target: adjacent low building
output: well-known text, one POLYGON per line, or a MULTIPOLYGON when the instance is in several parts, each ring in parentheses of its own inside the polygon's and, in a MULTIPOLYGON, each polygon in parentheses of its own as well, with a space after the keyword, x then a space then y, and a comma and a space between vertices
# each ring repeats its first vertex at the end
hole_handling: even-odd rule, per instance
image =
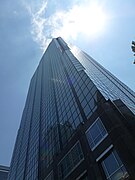
POLYGON ((7 180, 8 177, 9 167, 0 165, 0 180, 7 180))

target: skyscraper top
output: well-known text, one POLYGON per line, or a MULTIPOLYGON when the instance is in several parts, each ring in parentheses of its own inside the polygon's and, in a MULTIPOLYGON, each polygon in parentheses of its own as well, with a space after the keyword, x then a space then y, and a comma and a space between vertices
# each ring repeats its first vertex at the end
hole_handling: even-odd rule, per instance
POLYGON ((126 104, 131 111, 135 114, 135 103, 134 105, 135 99, 135 92, 132 90, 107 70, 91 57, 89 55, 82 51, 78 48, 74 46, 72 46, 69 48, 68 46, 61 37, 57 37, 59 38, 53 39, 52 44, 55 43, 57 48, 62 52, 65 51, 65 53, 70 59, 74 65, 76 69, 84 70, 85 72, 93 82, 105 98, 106 100, 109 99, 113 101, 113 100, 120 99, 126 104))

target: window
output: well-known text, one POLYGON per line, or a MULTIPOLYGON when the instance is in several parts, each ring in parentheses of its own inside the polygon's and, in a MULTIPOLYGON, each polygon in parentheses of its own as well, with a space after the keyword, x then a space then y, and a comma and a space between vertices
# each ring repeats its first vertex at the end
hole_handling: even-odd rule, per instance
POLYGON ((62 180, 68 176, 82 161, 84 159, 83 156, 83 155, 80 143, 78 141, 70 150, 60 162, 58 165, 59 179, 63 179, 62 180))
POLYGON ((106 130, 101 120, 99 119, 101 118, 97 118, 97 119, 90 127, 86 132, 86 137, 87 135, 88 142, 90 146, 91 150, 93 150, 101 143, 104 138, 108 135, 106 130))
POLYGON ((105 173, 107 180, 120 180, 125 179, 129 176, 120 158, 115 150, 110 154, 110 155, 101 162, 101 164, 105 173))

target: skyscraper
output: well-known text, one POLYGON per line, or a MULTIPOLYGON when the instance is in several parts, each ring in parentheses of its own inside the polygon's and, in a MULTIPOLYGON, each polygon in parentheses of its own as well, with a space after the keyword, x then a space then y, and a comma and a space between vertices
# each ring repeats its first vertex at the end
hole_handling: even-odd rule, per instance
POLYGON ((84 180, 88 179, 93 180, 101 180, 106 179, 110 180, 131 179, 135 179, 135 114, 135 93, 129 88, 84 52, 73 46, 69 47, 60 37, 52 40, 42 58, 31 80, 27 98, 20 125, 13 154, 9 176, 9 180, 54 180, 84 180))

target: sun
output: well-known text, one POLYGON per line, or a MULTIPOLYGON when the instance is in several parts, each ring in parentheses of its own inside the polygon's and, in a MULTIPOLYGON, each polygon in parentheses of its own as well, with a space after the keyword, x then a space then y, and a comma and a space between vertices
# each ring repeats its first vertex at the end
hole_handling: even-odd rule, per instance
POLYGON ((106 28, 107 16, 105 13, 102 6, 96 3, 92 3, 88 4, 89 3, 81 5, 83 4, 73 6, 68 12, 64 12, 60 13, 56 16, 55 17, 56 22, 61 21, 62 26, 57 28, 57 33, 55 34, 61 34, 62 37, 66 40, 70 39, 71 38, 75 39, 81 34, 87 37, 94 37, 100 35, 105 29, 106 28), (58 19, 56 18, 57 16, 58 18, 58 19))
POLYGON ((80 11, 77 16, 76 19, 76 27, 78 27, 79 31, 87 35, 87 36, 96 35, 99 33, 100 33, 104 30, 106 22, 106 16, 101 7, 97 5, 92 4, 87 7, 83 7, 79 9, 80 11))

